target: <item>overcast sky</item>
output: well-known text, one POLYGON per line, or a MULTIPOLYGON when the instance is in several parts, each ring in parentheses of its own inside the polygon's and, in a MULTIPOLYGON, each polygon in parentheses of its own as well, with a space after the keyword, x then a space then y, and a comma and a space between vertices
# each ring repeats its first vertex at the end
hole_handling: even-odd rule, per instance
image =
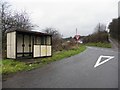
POLYGON ((12 8, 17 11, 19 11, 26 10, 26 11, 29 15, 31 19, 32 23, 36 24, 39 26, 38 30, 43 31, 41 30, 47 27, 52 27, 58 29, 61 34, 65 37, 74 36, 76 32, 76 27, 78 30, 78 34, 82 35, 86 35, 91 34, 94 30, 95 27, 99 22, 104 24, 108 24, 113 18, 117 18, 118 16, 118 1, 120 0, 6 0, 12 5, 11 9, 12 8))

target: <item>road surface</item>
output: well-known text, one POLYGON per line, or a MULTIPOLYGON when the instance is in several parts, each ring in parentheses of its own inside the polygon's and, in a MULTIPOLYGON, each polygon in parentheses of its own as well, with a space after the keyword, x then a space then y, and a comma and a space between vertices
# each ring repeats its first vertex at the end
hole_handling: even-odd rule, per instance
POLYGON ((91 47, 87 47, 87 49, 83 52, 82 53, 65 59, 51 63, 42 67, 31 71, 25 72, 23 72, 14 76, 3 82, 3 88, 118 88, 118 53, 116 50, 103 48, 91 47), (94 66, 100 55, 113 56, 114 56, 114 58, 103 64, 95 68, 94 67, 94 66))

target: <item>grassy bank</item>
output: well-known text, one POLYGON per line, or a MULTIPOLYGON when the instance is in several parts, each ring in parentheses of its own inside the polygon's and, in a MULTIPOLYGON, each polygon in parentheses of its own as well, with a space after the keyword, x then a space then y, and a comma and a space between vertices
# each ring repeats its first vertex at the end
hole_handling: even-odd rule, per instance
POLYGON ((100 43, 88 43, 84 45, 89 46, 93 46, 105 48, 111 48, 111 43, 104 43, 98 42, 100 43))
POLYGON ((72 50, 63 51, 54 53, 52 57, 45 58, 39 59, 35 59, 35 62, 31 64, 26 63, 28 64, 24 63, 26 62, 22 62, 15 60, 2 60, 3 65, 2 63, 2 69, 1 73, 4 74, 14 73, 17 72, 22 71, 26 71, 34 69, 42 66, 46 64, 50 63, 54 61, 61 60, 61 59, 69 57, 77 54, 82 52, 86 49, 85 45, 81 45, 80 47, 71 49, 72 50))

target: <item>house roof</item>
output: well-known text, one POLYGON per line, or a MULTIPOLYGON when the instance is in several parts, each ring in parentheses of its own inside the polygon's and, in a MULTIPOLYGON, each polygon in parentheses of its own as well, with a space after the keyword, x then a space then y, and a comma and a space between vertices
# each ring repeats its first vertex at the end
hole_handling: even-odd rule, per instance
POLYGON ((51 34, 45 33, 34 31, 22 30, 9 30, 7 31, 6 32, 6 33, 15 32, 15 31, 21 33, 25 34, 23 33, 27 34, 38 35, 46 35, 53 36, 51 34))

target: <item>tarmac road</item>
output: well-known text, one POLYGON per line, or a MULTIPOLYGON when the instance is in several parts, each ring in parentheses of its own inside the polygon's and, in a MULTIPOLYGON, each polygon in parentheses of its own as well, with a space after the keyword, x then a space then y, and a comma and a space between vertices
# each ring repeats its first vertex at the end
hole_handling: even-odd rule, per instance
POLYGON ((44 66, 41 68, 33 70, 28 72, 24 72, 16 75, 6 81, 3 82, 3 88, 118 88, 118 52, 112 49, 101 48, 93 47, 87 47, 87 49, 83 52, 80 54, 58 61, 52 63, 44 66), (103 64, 95 68, 94 67, 94 66, 100 55, 113 56, 114 56, 114 58, 103 64))

